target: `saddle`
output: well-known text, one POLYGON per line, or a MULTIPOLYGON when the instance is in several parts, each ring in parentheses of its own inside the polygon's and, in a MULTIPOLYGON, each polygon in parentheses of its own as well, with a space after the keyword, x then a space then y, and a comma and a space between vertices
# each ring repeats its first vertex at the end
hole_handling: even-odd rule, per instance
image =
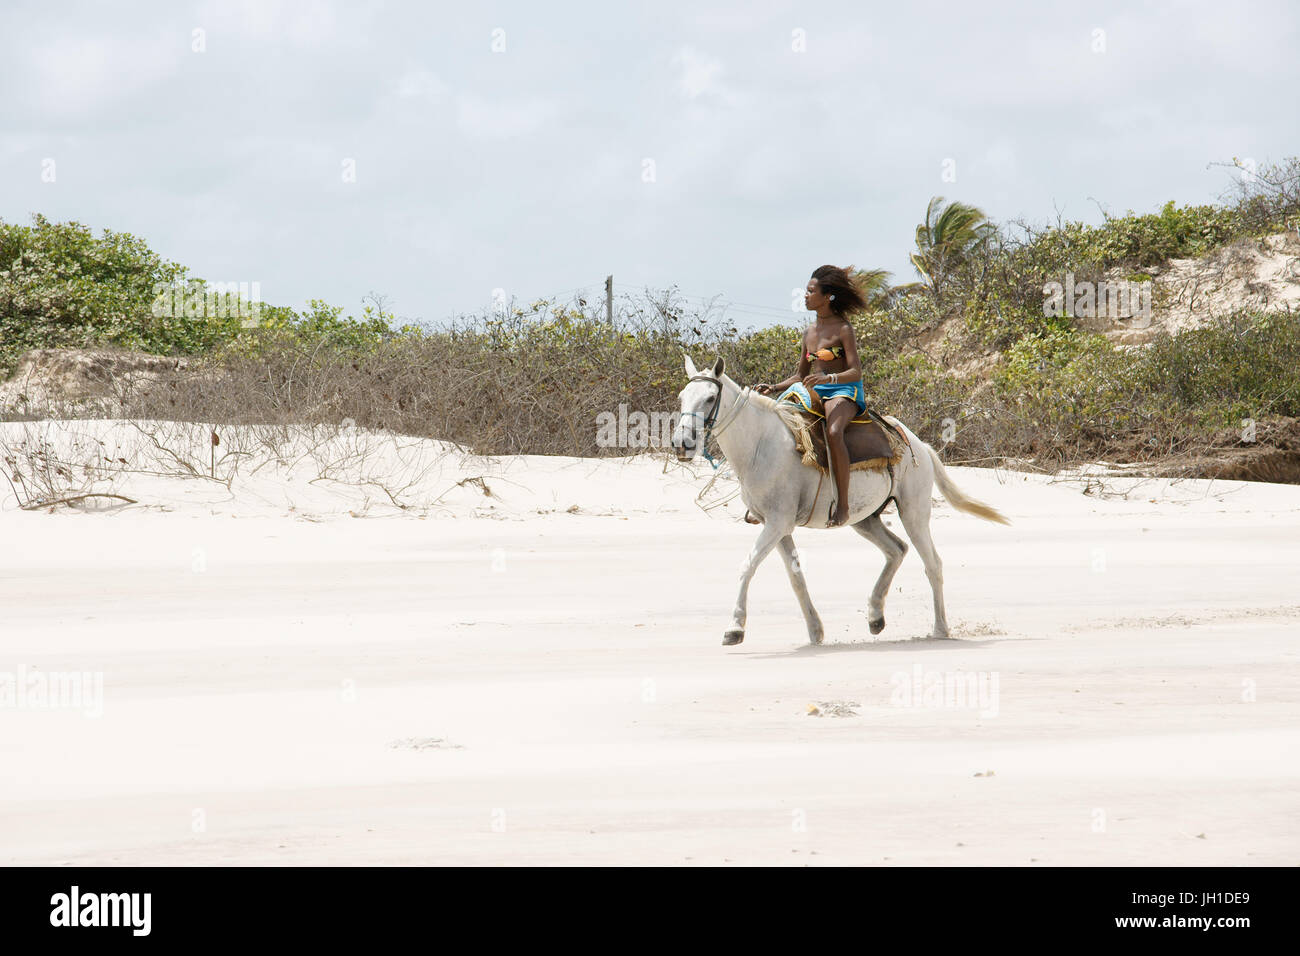
MULTIPOLYGON (((905 439, 892 424, 869 408, 860 418, 853 419, 846 428, 844 435, 850 470, 882 470, 901 461, 904 451, 909 447, 905 439)), ((805 466, 816 467, 823 474, 829 474, 829 461, 825 431, 822 425, 825 415, 824 403, 820 395, 809 390, 810 404, 797 392, 791 392, 777 405, 780 416, 794 436, 796 448, 805 466)))

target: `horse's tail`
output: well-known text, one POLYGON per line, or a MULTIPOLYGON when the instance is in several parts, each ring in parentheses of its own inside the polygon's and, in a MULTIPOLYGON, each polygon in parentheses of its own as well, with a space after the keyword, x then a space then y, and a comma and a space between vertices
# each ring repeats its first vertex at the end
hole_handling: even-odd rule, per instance
POLYGON ((1008 519, 992 507, 967 496, 952 481, 934 449, 930 445, 924 444, 933 464, 936 484, 947 501, 957 510, 991 522, 1010 524, 1008 519))

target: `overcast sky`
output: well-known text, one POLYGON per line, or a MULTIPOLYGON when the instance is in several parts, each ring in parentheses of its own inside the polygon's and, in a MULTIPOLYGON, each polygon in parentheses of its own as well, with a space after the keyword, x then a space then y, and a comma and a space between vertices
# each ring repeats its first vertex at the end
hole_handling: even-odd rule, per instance
POLYGON ((1093 198, 1115 213, 1156 210, 1163 201, 1208 202, 1227 191, 1230 174, 1206 164, 1242 157, 1261 163, 1300 153, 1300 4, 1257 3, 971 3, 659 2, 640 4, 245 2, 71 3, 3 1, 0 20, 0 219, 26 223, 33 212, 133 234, 210 281, 259 281, 264 301, 297 307, 316 297, 357 312, 367 291, 385 292, 398 315, 432 322, 488 307, 495 288, 524 300, 587 286, 596 294, 611 272, 619 289, 676 285, 689 296, 726 296, 742 325, 796 320, 791 295, 821 263, 889 268, 904 282, 914 278, 906 257, 927 202, 935 193, 976 204, 996 219, 1101 218, 1093 198))

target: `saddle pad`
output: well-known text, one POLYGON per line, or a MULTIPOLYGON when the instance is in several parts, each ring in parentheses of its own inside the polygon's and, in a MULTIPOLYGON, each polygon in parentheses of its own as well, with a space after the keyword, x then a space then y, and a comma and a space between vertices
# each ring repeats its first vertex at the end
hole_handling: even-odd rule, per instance
MULTIPOLYGON (((797 385, 783 395, 783 400, 793 404, 805 412, 820 419, 825 417, 824 399, 814 390, 805 389, 802 385, 797 385)), ((864 410, 861 417, 851 420, 851 424, 862 423, 869 423, 873 421, 864 410)))
MULTIPOLYGON (((794 436, 796 449, 804 465, 817 468, 824 474, 828 473, 828 456, 823 425, 824 409, 820 396, 811 392, 812 408, 796 393, 789 394, 778 406, 780 416, 794 436)), ((869 417, 852 420, 845 432, 845 443, 848 453, 850 470, 867 469, 880 470, 900 461, 905 447, 897 436, 886 430, 869 417)))

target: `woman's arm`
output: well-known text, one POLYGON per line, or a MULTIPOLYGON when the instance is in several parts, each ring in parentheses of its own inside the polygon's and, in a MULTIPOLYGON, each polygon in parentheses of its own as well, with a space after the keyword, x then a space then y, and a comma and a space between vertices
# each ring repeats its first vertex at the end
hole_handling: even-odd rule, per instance
POLYGON ((811 365, 810 361, 807 357, 806 334, 801 343, 798 368, 796 374, 777 383, 769 385, 758 385, 755 389, 764 394, 774 392, 778 394, 790 386, 805 379, 809 373, 811 365))
POLYGON ((856 345, 856 341, 852 327, 846 323, 845 331, 841 341, 844 348, 844 357, 846 366, 844 370, 835 374, 835 383, 851 383, 862 379, 860 359, 856 345))

